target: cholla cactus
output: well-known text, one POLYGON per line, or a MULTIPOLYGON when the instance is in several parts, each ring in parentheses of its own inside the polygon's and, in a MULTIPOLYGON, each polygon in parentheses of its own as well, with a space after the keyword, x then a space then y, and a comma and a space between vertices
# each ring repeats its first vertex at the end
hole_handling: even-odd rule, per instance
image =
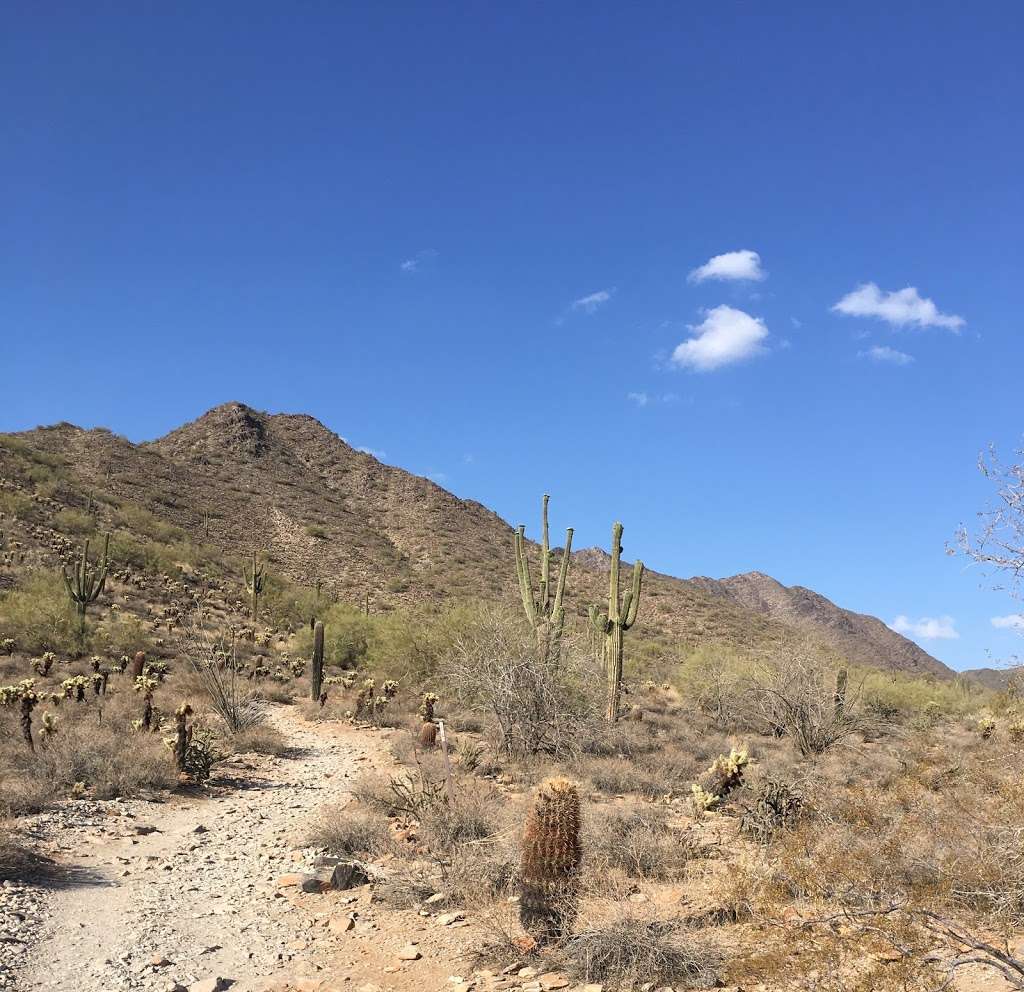
POLYGON ((394 680, 386 680, 381 687, 381 694, 384 699, 389 701, 395 698, 399 690, 399 683, 394 680))
POLYGON ((744 767, 749 763, 749 757, 746 749, 739 750, 733 747, 728 756, 723 755, 716 758, 711 767, 700 776, 695 784, 691 786, 691 802, 698 813, 715 808, 732 792, 742 784, 744 767))
POLYGON ((90 660, 91 665, 93 673, 98 673, 100 670, 102 659, 98 656, 92 656, 90 660))
POLYGON ((538 789, 534 804, 528 816, 523 836, 521 866, 520 919, 525 930, 539 943, 558 939, 568 934, 576 918, 580 866, 582 857, 580 837, 581 812, 579 795, 576 786, 566 779, 557 778, 545 781, 538 789))
POLYGON ((418 712, 423 721, 429 723, 434 720, 434 707, 439 701, 438 695, 429 692, 422 695, 421 702, 418 712))
POLYGON ((991 738, 996 728, 996 722, 992 714, 988 712, 984 712, 979 717, 977 721, 977 727, 983 740, 987 740, 991 738))
POLYGON ((52 712, 46 711, 42 716, 41 726, 40 731, 42 740, 45 742, 50 740, 57 734, 58 728, 58 719, 52 712))
POLYGON ((16 647, 16 643, 14 639, 9 637, 0 639, 0 651, 8 655, 13 654, 16 647))
POLYGON ((93 689, 94 695, 99 696, 105 694, 108 676, 107 673, 95 672, 89 679, 93 689))
POLYGON ((374 679, 369 678, 364 681, 363 686, 357 695, 354 718, 358 719, 366 713, 373 714, 376 707, 376 684, 374 679))
POLYGON ((169 666, 166 662, 160 661, 153 661, 145 664, 143 674, 157 679, 158 682, 162 683, 170 671, 169 666))
POLYGON ((78 702, 84 702, 86 690, 89 686, 90 680, 84 676, 75 676, 62 680, 60 687, 65 699, 73 699, 78 702))
POLYGON ((140 675, 135 680, 134 689, 143 696, 144 704, 143 714, 140 722, 140 729, 151 730, 153 726, 153 696, 159 684, 157 680, 147 675, 140 675))
POLYGON ((33 659, 32 664, 33 670, 42 677, 46 677, 49 673, 56 659, 55 653, 47 651, 43 654, 41 658, 33 659))
POLYGON ((128 655, 122 655, 115 667, 118 672, 123 674, 126 670, 130 662, 130 659, 128 655))
POLYGON ((30 750, 35 751, 32 735, 32 711, 40 700, 39 694, 35 691, 35 679, 25 679, 15 684, 0 688, 0 706, 18 706, 20 713, 20 721, 23 737, 30 750))

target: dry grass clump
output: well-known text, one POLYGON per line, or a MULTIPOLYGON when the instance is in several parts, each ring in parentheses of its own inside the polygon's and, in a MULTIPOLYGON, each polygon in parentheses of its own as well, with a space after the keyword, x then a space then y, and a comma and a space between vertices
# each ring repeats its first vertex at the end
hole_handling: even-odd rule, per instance
POLYGON ((655 986, 669 986, 682 989, 712 989, 718 982, 719 954, 691 939, 682 921, 645 918, 619 911, 605 921, 579 930, 564 941, 560 949, 566 970, 578 981, 616 987, 651 983, 655 986))
POLYGON ((325 848, 329 854, 339 856, 350 856, 367 859, 375 858, 395 852, 396 848, 389 820, 379 812, 338 804, 326 807, 320 813, 313 826, 305 836, 304 843, 310 846, 325 848))
POLYGON ((600 810, 590 812, 587 818, 584 842, 587 869, 600 886, 606 884, 609 871, 618 870, 630 878, 662 881, 682 878, 691 859, 699 855, 699 847, 688 830, 670 824, 671 813, 663 807, 643 807, 629 812, 600 810))
POLYGON ((261 724, 226 736, 223 742, 225 747, 236 753, 248 753, 266 754, 281 757, 288 756, 293 750, 284 735, 270 724, 261 724))

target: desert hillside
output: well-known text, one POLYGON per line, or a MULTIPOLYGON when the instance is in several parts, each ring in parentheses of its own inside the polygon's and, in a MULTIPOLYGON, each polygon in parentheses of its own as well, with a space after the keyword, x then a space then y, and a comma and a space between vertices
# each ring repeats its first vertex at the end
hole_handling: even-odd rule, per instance
MULTIPOLYGON (((94 507, 100 528, 122 530, 140 539, 160 541, 159 526, 173 528, 176 545, 208 548, 208 569, 236 575, 252 548, 265 555, 272 568, 296 583, 321 586, 337 598, 381 610, 460 599, 507 599, 515 595, 511 555, 512 527, 479 503, 459 499, 436 484, 356 450, 311 416, 262 413, 240 403, 227 403, 153 442, 135 445, 102 429, 86 431, 65 423, 15 435, 17 450, 0 446, 0 487, 35 498, 37 530, 21 535, 27 548, 42 554, 60 533, 59 513, 94 507), (41 491, 36 484, 42 470, 32 453, 53 461, 41 491)), ((655 650, 676 650, 711 642, 753 648, 808 634, 854 663, 949 678, 951 670, 874 617, 851 613, 811 590, 785 587, 760 572, 721 580, 677 578, 648 572, 648 604, 636 633, 655 650)), ((581 616, 589 604, 601 601, 608 554, 600 549, 578 550, 567 600, 570 611, 581 616)), ((529 533, 535 533, 537 506, 522 509, 529 533)))

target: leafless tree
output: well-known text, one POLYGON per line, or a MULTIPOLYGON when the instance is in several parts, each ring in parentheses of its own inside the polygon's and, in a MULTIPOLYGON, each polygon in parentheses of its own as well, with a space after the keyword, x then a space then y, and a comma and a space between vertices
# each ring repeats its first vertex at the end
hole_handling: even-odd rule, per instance
POLYGON ((1008 588, 1011 593, 1019 594, 1021 581, 1024 577, 1024 449, 1015 450, 1015 464, 1007 465, 998 459, 994 446, 979 456, 979 471, 996 486, 996 501, 994 506, 978 513, 978 527, 973 531, 961 523, 956 535, 956 546, 948 549, 952 555, 958 549, 974 561, 1006 577, 1008 585, 996 588, 1008 588))
POLYGON ((595 677, 584 678, 582 670, 590 657, 589 652, 575 650, 571 644, 566 651, 561 664, 549 664, 537 650, 535 640, 518 620, 500 610, 494 610, 485 614, 456 638, 443 673, 444 682, 465 705, 494 717, 500 738, 499 745, 506 753, 527 754, 545 753, 563 756, 578 748, 583 724, 594 708, 582 687, 598 684, 595 677))

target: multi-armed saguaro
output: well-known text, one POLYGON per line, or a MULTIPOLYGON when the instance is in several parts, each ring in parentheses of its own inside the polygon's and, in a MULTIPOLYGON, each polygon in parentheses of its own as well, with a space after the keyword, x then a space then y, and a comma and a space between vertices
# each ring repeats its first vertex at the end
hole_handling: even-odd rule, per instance
POLYGON ((108 569, 108 558, 110 535, 105 538, 103 556, 101 562, 93 568, 88 559, 89 541, 85 541, 81 557, 72 574, 69 575, 66 567, 62 567, 63 580, 69 597, 75 605, 81 625, 84 631, 87 606, 97 599, 105 587, 108 569))
POLYGON ((604 670, 608 681, 606 717, 610 722, 618 719, 623 662, 623 635, 635 622, 639 604, 644 566, 639 560, 634 563, 631 589, 627 590, 620 603, 620 558, 622 550, 621 541, 623 526, 620 522, 615 522, 612 531, 608 612, 599 612, 597 605, 589 607, 589 618, 596 632, 605 637, 602 652, 604 670))
POLYGON ((548 513, 549 496, 545 494, 542 499, 542 534, 539 590, 535 596, 528 560, 525 535, 525 525, 519 525, 514 536, 514 548, 517 573, 524 609, 537 638, 539 650, 546 662, 557 663, 560 651, 560 645, 564 622, 563 599, 570 559, 573 528, 567 528, 565 545, 553 594, 551 586, 550 572, 552 553, 549 546, 548 513))
POLYGON ((252 620, 256 621, 258 614, 258 600, 263 591, 265 582, 265 570, 263 565, 258 563, 256 550, 252 554, 252 562, 251 571, 245 575, 246 588, 251 596, 251 606, 252 620))

